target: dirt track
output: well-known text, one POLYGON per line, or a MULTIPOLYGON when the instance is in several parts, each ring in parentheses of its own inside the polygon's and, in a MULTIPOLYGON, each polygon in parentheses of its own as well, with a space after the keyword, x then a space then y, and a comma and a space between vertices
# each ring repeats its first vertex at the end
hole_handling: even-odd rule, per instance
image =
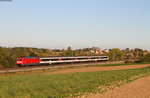
POLYGON ((102 67, 92 67, 82 68, 70 69, 62 70, 51 72, 45 73, 48 74, 62 74, 69 73, 84 72, 89 72, 100 71, 115 70, 127 69, 131 69, 142 68, 150 66, 150 64, 144 64, 140 65, 130 65, 116 66, 102 67))
POLYGON ((91 96, 85 98, 150 98, 150 76, 146 77, 143 77, 145 78, 139 79, 137 80, 124 85, 118 88, 115 88, 115 89, 104 94, 98 94, 91 96))

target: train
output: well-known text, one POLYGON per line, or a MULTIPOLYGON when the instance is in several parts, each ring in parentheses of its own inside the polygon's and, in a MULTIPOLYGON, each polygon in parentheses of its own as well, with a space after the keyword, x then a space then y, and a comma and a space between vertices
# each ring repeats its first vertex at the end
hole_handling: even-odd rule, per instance
POLYGON ((104 61, 108 61, 109 59, 109 57, 107 56, 73 56, 71 57, 18 57, 16 60, 16 64, 17 66, 22 67, 34 65, 46 65, 61 64, 72 63, 87 62, 91 62, 104 61))

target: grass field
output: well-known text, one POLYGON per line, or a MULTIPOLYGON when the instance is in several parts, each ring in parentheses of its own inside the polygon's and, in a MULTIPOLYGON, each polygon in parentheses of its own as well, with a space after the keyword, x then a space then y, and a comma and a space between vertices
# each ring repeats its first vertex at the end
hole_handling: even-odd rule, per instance
POLYGON ((150 62, 144 62, 142 63, 128 63, 114 64, 94 64, 90 65, 89 63, 89 65, 81 66, 75 66, 73 67, 73 66, 69 68, 74 68, 88 67, 103 67, 112 66, 116 66, 129 65, 137 65, 146 64, 150 64, 150 62))
POLYGON ((48 75, 44 74, 32 75, 24 75, 0 77, 0 98, 31 98, 48 98, 46 97, 53 98, 61 98, 71 96, 77 96, 90 93, 104 92, 108 90, 108 89, 112 89, 116 86, 119 86, 126 83, 148 75, 150 75, 150 67, 145 67, 147 68, 137 69, 110 71, 94 72, 78 73, 64 74, 48 75))
POLYGON ((146 64, 150 64, 150 62, 145 62, 141 63, 128 63, 116 64, 110 64, 98 65, 94 65, 97 66, 101 66, 99 67, 108 66, 115 66, 128 65, 137 65, 146 64))

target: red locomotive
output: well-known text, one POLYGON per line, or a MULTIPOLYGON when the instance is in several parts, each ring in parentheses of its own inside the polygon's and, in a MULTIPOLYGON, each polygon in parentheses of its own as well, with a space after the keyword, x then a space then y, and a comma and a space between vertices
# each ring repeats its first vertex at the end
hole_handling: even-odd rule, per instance
POLYGON ((70 63, 81 62, 85 62, 100 61, 108 61, 109 59, 109 57, 107 56, 78 56, 74 57, 21 57, 17 58, 16 63, 17 66, 21 66, 36 65, 46 65, 44 64, 48 65, 52 64, 65 63, 70 63))
POLYGON ((20 57, 18 58, 17 59, 16 63, 17 65, 18 66, 22 66, 33 65, 37 65, 41 62, 39 62, 39 57, 20 57))

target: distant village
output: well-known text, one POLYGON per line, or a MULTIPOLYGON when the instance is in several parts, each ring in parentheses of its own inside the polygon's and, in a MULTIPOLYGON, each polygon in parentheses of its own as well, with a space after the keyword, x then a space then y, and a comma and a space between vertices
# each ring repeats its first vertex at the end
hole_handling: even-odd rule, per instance
POLYGON ((97 54, 101 54, 99 55, 104 54, 110 52, 108 51, 110 50, 106 49, 101 50, 101 49, 97 47, 94 47, 90 48, 86 48, 84 49, 89 49, 91 53, 97 54))

